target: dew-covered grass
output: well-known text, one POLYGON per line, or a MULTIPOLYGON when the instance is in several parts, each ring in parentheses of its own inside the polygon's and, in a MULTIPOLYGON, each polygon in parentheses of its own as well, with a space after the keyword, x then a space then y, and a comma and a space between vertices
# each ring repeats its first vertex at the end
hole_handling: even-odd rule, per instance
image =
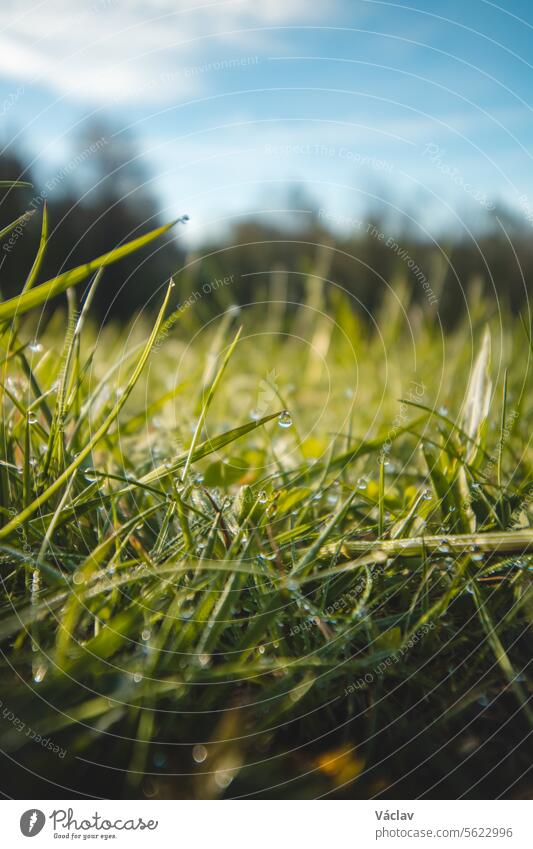
POLYGON ((0 745, 4 755, 4 793, 18 798, 81 796, 180 798, 345 796, 390 798, 524 795, 531 792, 527 738, 531 729, 528 627, 532 612, 530 323, 475 298, 453 330, 441 330, 437 308, 410 304, 405 290, 392 290, 371 323, 359 317, 348 294, 310 276, 305 303, 294 307, 290 281, 265 279, 240 310, 212 292, 208 303, 179 308, 180 275, 158 294, 158 318, 139 316, 126 327, 93 325, 90 288, 106 282, 90 270, 66 286, 68 298, 45 318, 34 273, 20 317, 14 305, 0 305, 2 390, 1 488, 0 745))

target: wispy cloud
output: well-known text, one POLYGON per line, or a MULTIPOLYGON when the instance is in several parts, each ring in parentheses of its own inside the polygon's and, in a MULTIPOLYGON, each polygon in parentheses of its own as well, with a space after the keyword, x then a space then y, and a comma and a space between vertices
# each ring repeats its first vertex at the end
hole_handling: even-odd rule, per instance
POLYGON ((181 68, 199 66, 207 55, 211 61, 239 55, 243 49, 267 49, 272 43, 272 33, 257 33, 262 27, 282 27, 302 20, 308 25, 332 13, 332 3, 319 7, 302 0, 223 0, 216 2, 197 0, 41 0, 23 0, 3 8, 0 35, 0 75, 46 86, 58 95, 86 101, 164 99, 171 90, 174 97, 189 96, 205 89, 207 81, 203 75, 180 73, 181 68), (147 81, 157 81, 157 85, 147 85, 147 81))

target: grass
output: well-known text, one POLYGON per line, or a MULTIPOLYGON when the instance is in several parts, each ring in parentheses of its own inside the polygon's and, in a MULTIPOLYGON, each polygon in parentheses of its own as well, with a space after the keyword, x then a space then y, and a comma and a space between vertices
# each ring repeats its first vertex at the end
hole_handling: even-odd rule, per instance
POLYGON ((530 337, 527 324, 482 302, 447 335, 440 332, 437 313, 387 296, 372 328, 361 322, 347 294, 310 277, 308 303, 293 309, 289 281, 283 297, 269 302, 270 281, 254 294, 255 303, 239 310, 224 301, 232 292, 211 293, 209 303, 169 313, 170 286, 159 294, 160 311, 152 327, 141 316, 126 328, 93 326, 90 305, 95 287, 106 283, 99 271, 83 295, 81 311, 72 287, 100 266, 97 262, 37 287, 35 265, 21 299, 0 304, 2 407, 0 469, 2 525, 0 529, 1 748, 5 754, 3 793, 17 797, 111 796, 174 798, 347 796, 388 798, 531 795, 527 739, 533 725, 527 632, 532 612, 530 337), (68 308, 58 307, 46 322, 32 309, 67 288, 68 308))

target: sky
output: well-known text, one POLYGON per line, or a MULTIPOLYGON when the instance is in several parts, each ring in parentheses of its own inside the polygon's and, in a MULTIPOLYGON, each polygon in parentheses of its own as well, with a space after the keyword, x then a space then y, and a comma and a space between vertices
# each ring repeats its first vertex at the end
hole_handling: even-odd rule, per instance
POLYGON ((346 231, 358 226, 367 209, 380 207, 430 233, 447 226, 471 227, 502 203, 522 216, 529 226, 533 218, 533 50, 533 6, 524 0, 501 0, 501 5, 486 0, 389 2, 376 0, 146 0, 21 0, 2 7, 0 30, 0 146, 20 147, 42 175, 52 174, 80 150, 80 129, 87 120, 104 122, 115 141, 132 137, 166 219, 188 213, 188 239, 195 242, 220 233, 244 216, 267 214, 291 225, 315 210, 331 228, 346 231))

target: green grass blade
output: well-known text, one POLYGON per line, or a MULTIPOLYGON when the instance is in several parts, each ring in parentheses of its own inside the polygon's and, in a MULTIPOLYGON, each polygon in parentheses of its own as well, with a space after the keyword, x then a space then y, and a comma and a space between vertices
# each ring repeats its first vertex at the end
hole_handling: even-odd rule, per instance
POLYGON ((45 303, 72 286, 76 286, 91 274, 99 269, 116 262, 150 243, 170 230, 180 219, 155 229, 147 234, 104 254, 92 261, 62 274, 42 284, 0 304, 0 322, 6 322, 32 309, 45 303))

